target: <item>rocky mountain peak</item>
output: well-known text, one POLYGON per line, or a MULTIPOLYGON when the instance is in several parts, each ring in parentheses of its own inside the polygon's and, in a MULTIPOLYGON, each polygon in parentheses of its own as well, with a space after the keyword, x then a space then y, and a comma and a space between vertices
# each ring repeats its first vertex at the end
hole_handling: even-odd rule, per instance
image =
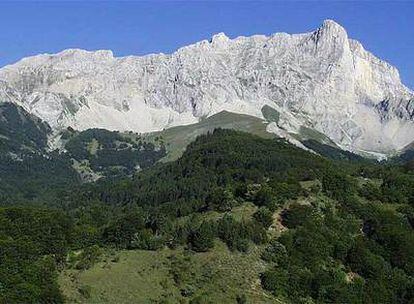
POLYGON ((223 33, 216 34, 210 39, 182 48, 170 55, 158 54, 143 56, 113 57, 112 51, 101 51, 67 50, 55 55, 44 55, 27 58, 15 64, 0 69, 0 100, 15 103, 49 123, 56 132, 69 126, 75 129, 102 128, 113 130, 145 132, 191 123, 224 110, 262 117, 262 106, 267 105, 279 112, 279 120, 272 130, 280 134, 300 136, 301 127, 311 128, 325 135, 340 146, 353 151, 369 151, 389 153, 402 147, 414 140, 414 134, 412 102, 414 94, 401 83, 396 69, 365 50, 359 42, 350 39, 342 26, 331 20, 325 20, 321 27, 311 33, 299 34, 274 34, 269 37, 262 35, 230 39, 223 33))
POLYGON ((341 36, 346 36, 347 38, 347 33, 344 27, 343 27, 338 23, 333 20, 329 19, 327 19, 323 21, 322 26, 317 30, 322 31, 328 33, 332 35, 341 36))
POLYGON ((339 24, 332 20, 325 20, 320 28, 313 32, 312 37, 315 42, 318 52, 326 52, 330 50, 334 50, 336 52, 347 52, 349 48, 349 42, 348 35, 345 29, 339 24))
POLYGON ((212 36, 211 41, 211 43, 216 44, 224 43, 229 41, 230 39, 231 38, 227 37, 225 33, 221 32, 212 36))

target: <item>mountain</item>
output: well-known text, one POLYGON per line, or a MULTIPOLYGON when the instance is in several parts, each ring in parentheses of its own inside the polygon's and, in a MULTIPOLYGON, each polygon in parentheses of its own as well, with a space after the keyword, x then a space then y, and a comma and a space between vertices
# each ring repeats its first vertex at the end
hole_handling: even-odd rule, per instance
POLYGON ((321 27, 312 32, 301 34, 278 33, 270 36, 259 35, 230 39, 222 33, 214 35, 210 41, 206 40, 181 48, 171 55, 157 54, 141 56, 114 57, 111 51, 90 51, 71 49, 53 55, 45 54, 23 59, 15 64, 0 68, 0 100, 17 104, 48 123, 56 134, 70 126, 75 129, 103 128, 111 130, 142 132, 157 131, 174 126, 190 124, 224 110, 263 118, 262 108, 266 105, 277 113, 278 120, 268 125, 268 130, 291 140, 301 136, 303 128, 314 130, 323 135, 344 149, 360 153, 389 153, 401 149, 414 140, 414 93, 402 84, 397 69, 366 51, 359 42, 348 38, 346 30, 333 20, 325 20, 321 27))

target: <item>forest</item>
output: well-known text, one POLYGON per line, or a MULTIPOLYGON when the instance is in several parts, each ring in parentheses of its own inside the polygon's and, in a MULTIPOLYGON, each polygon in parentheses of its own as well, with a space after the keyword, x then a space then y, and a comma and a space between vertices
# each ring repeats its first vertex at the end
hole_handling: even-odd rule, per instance
MULTIPOLYGON (((21 189, 22 195, 4 196, 0 213, 0 303, 63 303, 67 300, 58 283, 58 276, 65 269, 88 270, 101 260, 105 252, 142 250, 159 253, 166 249, 173 250, 181 249, 189 255, 216 251, 218 241, 224 244, 231 253, 242 257, 252 252, 258 252, 257 260, 264 266, 256 278, 267 298, 286 303, 414 303, 414 173, 409 165, 405 166, 400 163, 378 163, 348 154, 339 155, 325 148, 334 157, 324 157, 298 148, 281 139, 266 139, 247 133, 222 129, 217 130, 198 137, 177 161, 166 163, 156 163, 136 173, 115 178, 103 178, 93 183, 79 183, 74 176, 73 182, 55 186, 59 179, 59 174, 52 178, 48 187, 36 185, 37 176, 27 183, 29 190, 21 189), (252 216, 240 218, 235 211, 251 205, 252 216), (27 198, 29 193, 42 192, 38 198, 27 198)), ((215 303, 207 294, 195 297, 194 285, 181 286, 179 282, 188 282, 188 269, 181 268, 173 261, 174 270, 173 277, 180 291, 181 303, 215 303)), ((89 141, 87 134, 71 143, 71 154, 84 153, 84 157, 90 157, 77 141, 89 141)), ((234 297, 233 303, 254 303, 244 293, 234 297)), ((81 290, 85 304, 88 300, 89 291, 81 290)), ((102 142, 112 143, 103 136, 102 142)))

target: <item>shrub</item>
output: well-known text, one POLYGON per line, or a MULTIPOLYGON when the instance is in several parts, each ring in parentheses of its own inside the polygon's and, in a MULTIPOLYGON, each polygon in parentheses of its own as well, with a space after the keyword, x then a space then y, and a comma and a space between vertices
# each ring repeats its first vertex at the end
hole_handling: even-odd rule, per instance
POLYGON ((288 290, 289 282, 289 277, 287 271, 282 269, 271 269, 261 274, 261 277, 260 277, 262 285, 264 289, 271 292, 276 296, 286 296, 286 291, 288 290))
POLYGON ((236 300, 237 304, 247 304, 247 298, 245 294, 241 294, 243 295, 238 295, 236 298, 236 300))
POLYGON ((274 195, 273 191, 270 187, 266 185, 262 185, 262 187, 256 193, 254 197, 254 201, 255 205, 260 206, 258 207, 265 206, 272 208, 272 206, 274 203, 274 195))
POLYGON ((208 196, 206 200, 207 202, 208 208, 211 210, 215 210, 223 212, 224 211, 230 211, 237 203, 237 202, 234 197, 232 191, 229 189, 218 187, 213 190, 208 196))
POLYGON ((312 213, 312 207, 305 205, 293 204, 290 208, 283 211, 281 215, 282 217, 282 224, 287 227, 290 228, 295 228, 300 225, 301 225, 308 220, 312 213))
POLYGON ((273 222, 273 213, 266 207, 261 207, 255 212, 253 216, 256 221, 262 225, 263 225, 264 228, 269 228, 273 222))
POLYGON ((203 222, 199 228, 194 231, 191 232, 189 236, 189 243, 192 249, 198 252, 202 252, 207 251, 214 246, 214 233, 213 228, 211 224, 207 222, 203 222))
POLYGON ((141 229, 135 233, 131 241, 130 249, 155 250, 161 248, 163 245, 163 241, 162 237, 154 235, 154 234, 151 229, 141 229))
POLYGON ((287 251, 285 246, 276 240, 274 240, 266 247, 261 256, 262 259, 268 262, 281 263, 287 258, 287 251))
POLYGON ((91 287, 86 285, 81 285, 78 289, 78 291, 84 298, 89 299, 91 295, 91 287))
POLYGON ((99 259, 102 254, 102 250, 96 245, 92 245, 94 246, 87 247, 82 250, 77 256, 75 254, 72 264, 74 268, 80 270, 84 270, 88 269, 94 265, 95 263, 99 261, 99 259))
POLYGON ((247 253, 249 249, 249 241, 250 240, 246 239, 237 238, 234 242, 234 248, 239 251, 245 253, 247 253))

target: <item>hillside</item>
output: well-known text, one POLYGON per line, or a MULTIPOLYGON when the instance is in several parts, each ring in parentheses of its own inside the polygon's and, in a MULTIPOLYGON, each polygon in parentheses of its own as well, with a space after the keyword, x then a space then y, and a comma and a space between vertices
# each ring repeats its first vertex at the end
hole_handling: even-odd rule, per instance
POLYGON ((22 108, 11 103, 0 103, 0 196, 2 205, 20 203, 34 203, 43 204, 54 200, 59 190, 79 185, 83 182, 89 182, 102 178, 117 178, 131 175, 138 171, 153 165, 167 154, 161 139, 152 138, 150 143, 137 134, 131 132, 125 133, 113 132, 101 129, 92 129, 81 132, 69 128, 60 134, 60 150, 50 146, 53 137, 50 126, 22 108))
POLYGON ((35 201, 41 196, 45 199, 50 188, 59 189, 66 186, 78 184, 79 179, 76 173, 72 168, 70 158, 48 150, 48 138, 51 133, 50 126, 35 116, 30 114, 22 108, 10 103, 0 103, 0 204, 3 205, 35 201))
MULTIPOLYGON (((2 163, 0 167, 0 193, 3 205, 17 201, 45 203, 54 201, 57 191, 87 182, 93 182, 99 179, 117 179, 129 176, 159 163, 175 160, 180 157, 188 145, 200 135, 211 132, 216 128, 222 128, 243 131, 265 138, 276 138, 275 134, 266 132, 270 125, 277 122, 275 110, 269 107, 263 107, 264 120, 252 116, 222 111, 195 124, 170 128, 159 132, 143 133, 110 131, 103 129, 93 129, 79 131, 69 128, 54 136, 49 125, 20 107, 10 103, 2 103, 0 107, 0 143, 2 163)), ((320 154, 331 158, 363 160, 362 158, 342 150, 316 132, 307 131, 296 137, 294 144, 304 147, 308 146, 320 154)))
POLYGON ((164 142, 161 137, 155 137, 149 140, 143 136, 132 132, 122 133, 100 129, 91 129, 77 133, 74 129, 68 129, 60 136, 63 143, 64 155, 72 159, 72 166, 79 174, 83 182, 89 182, 94 181, 100 178, 114 178, 133 175, 136 172, 149 167, 153 165, 162 158, 166 156, 166 152, 164 142))
POLYGON ((265 138, 275 138, 275 135, 266 131, 266 127, 270 120, 263 120, 253 116, 223 111, 202 120, 197 123, 184 126, 179 126, 166 129, 162 131, 144 134, 145 138, 154 141, 155 138, 162 138, 162 139, 166 146, 167 154, 161 161, 168 161, 175 160, 180 157, 188 145, 200 135, 210 132, 217 128, 230 129, 247 132, 265 138))
POLYGON ((376 163, 329 159, 307 152, 280 139, 267 139, 237 131, 218 129, 211 133, 199 136, 176 161, 158 164, 137 173, 133 177, 86 184, 62 192, 53 203, 53 209, 41 209, 8 207, 0 209, 1 279, 3 290, 0 300, 9 303, 67 302, 72 303, 134 303, 216 303, 219 299, 227 303, 411 303, 414 298, 414 207, 414 174, 396 166, 383 166, 376 163))

